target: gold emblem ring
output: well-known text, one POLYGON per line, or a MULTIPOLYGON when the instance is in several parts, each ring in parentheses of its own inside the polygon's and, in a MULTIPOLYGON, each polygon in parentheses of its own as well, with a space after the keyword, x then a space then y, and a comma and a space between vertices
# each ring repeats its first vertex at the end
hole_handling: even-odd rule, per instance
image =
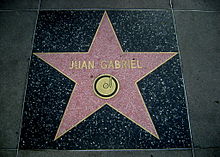
POLYGON ((117 79, 113 76, 109 74, 104 74, 99 76, 94 80, 93 87, 94 93, 99 97, 103 99, 109 99, 113 97, 118 93, 119 87, 119 83, 117 79))

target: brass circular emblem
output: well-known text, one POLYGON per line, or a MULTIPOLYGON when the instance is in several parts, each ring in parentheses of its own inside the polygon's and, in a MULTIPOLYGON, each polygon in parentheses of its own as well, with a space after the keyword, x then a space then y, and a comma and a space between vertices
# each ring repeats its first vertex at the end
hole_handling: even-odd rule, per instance
POLYGON ((93 86, 95 94, 99 97, 103 99, 109 99, 115 96, 117 93, 119 89, 119 83, 117 79, 113 76, 109 74, 105 74, 98 76, 95 80, 93 86))

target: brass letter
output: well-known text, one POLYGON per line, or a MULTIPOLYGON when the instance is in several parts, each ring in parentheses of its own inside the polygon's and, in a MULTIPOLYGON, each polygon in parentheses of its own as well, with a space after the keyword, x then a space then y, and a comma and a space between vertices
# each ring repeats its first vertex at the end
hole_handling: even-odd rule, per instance
POLYGON ((101 65, 100 63, 102 69, 106 69, 107 68, 107 64, 105 62, 107 61, 101 61, 101 65))
POLYGON ((113 61, 110 60, 108 66, 108 68, 110 68, 114 69, 114 66, 113 61))
POLYGON ((86 61, 83 61, 82 65, 80 69, 84 69, 83 68, 87 69, 87 66, 86 61))
POLYGON ((74 67, 74 61, 71 61, 71 67, 70 65, 69 69, 73 69, 74 67))
POLYGON ((115 60, 115 69, 117 69, 121 68, 120 61, 116 60, 115 60))
POLYGON ((89 61, 88 64, 88 69, 94 69, 95 63, 94 65, 94 61, 89 61))
POLYGON ((136 61, 135 60, 131 60, 131 68, 133 69, 137 67, 134 65, 136 65, 136 61))
POLYGON ((138 59, 137 62, 137 68, 144 68, 140 66, 140 63, 138 59))

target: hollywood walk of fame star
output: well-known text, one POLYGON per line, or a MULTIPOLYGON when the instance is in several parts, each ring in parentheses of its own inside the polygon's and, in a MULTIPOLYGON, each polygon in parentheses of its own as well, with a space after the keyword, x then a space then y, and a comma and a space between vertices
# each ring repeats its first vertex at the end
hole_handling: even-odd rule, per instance
POLYGON ((159 136, 152 121, 149 113, 136 83, 177 54, 174 52, 168 52, 164 53, 160 52, 123 52, 123 51, 112 26, 109 18, 106 11, 103 16, 88 52, 44 53, 33 53, 38 57, 53 67, 67 77, 76 83, 69 100, 55 137, 55 141, 81 122, 107 104, 108 105, 148 132, 155 137, 159 139, 159 136), (97 92, 94 92, 94 83, 102 75, 108 76, 110 78, 115 78, 115 83, 113 80, 113 85, 118 84, 118 90, 113 96, 106 99, 97 95, 97 92), (112 64, 117 60, 117 66, 112 64))

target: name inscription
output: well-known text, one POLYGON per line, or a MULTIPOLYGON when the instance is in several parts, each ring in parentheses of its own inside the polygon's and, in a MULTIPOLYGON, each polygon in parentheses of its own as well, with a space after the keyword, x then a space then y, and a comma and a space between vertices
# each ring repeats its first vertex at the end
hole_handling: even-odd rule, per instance
POLYGON ((106 69, 137 69, 144 68, 141 65, 139 60, 103 60, 98 63, 98 64, 93 61, 84 61, 86 60, 80 61, 76 61, 72 60, 70 64, 69 69, 93 69, 97 68, 106 69))

